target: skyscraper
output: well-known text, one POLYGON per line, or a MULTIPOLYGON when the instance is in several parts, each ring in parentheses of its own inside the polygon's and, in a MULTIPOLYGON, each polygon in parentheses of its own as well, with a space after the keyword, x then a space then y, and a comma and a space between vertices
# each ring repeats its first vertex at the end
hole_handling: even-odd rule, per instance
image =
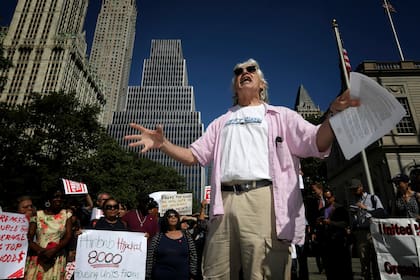
POLYGON ((102 81, 105 88, 106 101, 107 101, 104 112, 104 123, 107 124, 111 122, 113 111, 120 110, 124 107, 128 84, 133 50, 137 13, 136 0, 102 0, 102 6, 97 21, 93 42, 90 58, 90 64, 92 69, 102 81))
MULTIPOLYGON (((108 127, 108 132, 123 146, 127 147, 128 143, 123 140, 124 135, 135 133, 128 125, 132 121, 154 129, 157 124, 163 124, 166 137, 177 145, 186 147, 203 134, 203 126, 200 113, 195 110, 195 104, 193 87, 188 85, 186 62, 183 56, 180 40, 152 40, 150 58, 144 60, 142 81, 140 86, 132 86, 128 87, 127 104, 124 111, 114 112, 112 123, 108 127)), ((196 199, 200 200, 202 196, 201 189, 205 184, 205 176, 204 169, 198 165, 192 166, 185 166, 165 155, 159 150, 151 150, 144 156, 167 166, 174 167, 180 174, 186 178, 186 187, 193 192, 196 199)), ((135 150, 139 153, 139 147, 135 150)))
POLYGON ((105 100, 96 78, 89 70, 86 55, 87 46, 84 33, 82 30, 85 19, 87 7, 87 0, 39 0, 35 1, 25 0, 19 0, 14 13, 13 18, 3 42, 6 58, 13 62, 14 66, 0 73, 7 81, 3 90, 0 94, 0 102, 5 102, 10 105, 27 104, 32 92, 44 93, 61 91, 68 92, 75 92, 82 103, 89 104, 97 103, 103 105, 105 100))

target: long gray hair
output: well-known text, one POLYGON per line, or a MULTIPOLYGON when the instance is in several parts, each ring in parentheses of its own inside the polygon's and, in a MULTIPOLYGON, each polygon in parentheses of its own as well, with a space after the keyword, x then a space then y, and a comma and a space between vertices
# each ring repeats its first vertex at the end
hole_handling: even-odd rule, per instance
MULTIPOLYGON (((257 61, 251 58, 246 61, 235 65, 234 70, 238 68, 244 68, 248 66, 255 65, 257 70, 256 72, 259 77, 263 83, 263 87, 260 92, 259 94, 260 100, 264 101, 265 103, 269 103, 268 92, 268 82, 265 80, 263 72, 261 70, 257 61)), ((237 93, 235 91, 235 83, 236 79, 235 75, 232 79, 233 102, 233 105, 237 105, 238 103, 237 93)))

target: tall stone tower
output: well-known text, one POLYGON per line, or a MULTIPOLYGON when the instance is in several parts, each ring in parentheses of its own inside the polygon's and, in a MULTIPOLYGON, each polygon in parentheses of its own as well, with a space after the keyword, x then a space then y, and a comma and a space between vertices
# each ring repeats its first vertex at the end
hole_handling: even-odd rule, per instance
POLYGON ((12 61, 14 66, 7 70, 0 73, 7 81, 3 90, 0 94, 0 102, 5 102, 10 105, 26 104, 32 92, 45 93, 62 91, 67 92, 74 91, 82 103, 105 105, 105 100, 96 78, 89 70, 86 55, 87 46, 84 33, 82 30, 87 8, 87 0, 39 0, 35 1, 25 0, 19 0, 14 13, 13 18, 3 42, 6 58, 12 61))
POLYGON ((296 99, 295 104, 295 109, 298 113, 302 115, 302 117, 306 119, 310 117, 314 117, 319 118, 322 114, 321 110, 320 110, 319 106, 316 106, 309 95, 307 91, 303 86, 304 85, 300 85, 298 90, 296 99))
MULTIPOLYGON (((188 147, 192 142, 203 134, 203 127, 200 112, 196 112, 193 87, 188 85, 186 61, 183 57, 181 40, 152 40, 150 57, 144 61, 142 81, 140 86, 132 86, 128 87, 127 103, 124 111, 119 111, 114 113, 112 124, 108 125, 108 132, 123 146, 127 147, 128 143, 123 140, 124 135, 135 133, 128 125, 132 121, 149 128, 155 128, 157 124, 163 124, 166 137, 179 146, 188 147)), ((197 165, 193 166, 186 166, 170 158, 158 150, 151 150, 144 156, 167 166, 174 167, 180 174, 186 178, 186 188, 192 191, 196 199, 200 200, 202 196, 201 190, 205 183, 205 169, 197 165)))
POLYGON ((113 112, 122 109, 125 104, 128 84, 134 43, 137 13, 136 0, 102 0, 102 6, 97 21, 90 58, 90 65, 92 69, 101 80, 105 88, 106 101, 107 101, 104 112, 104 123, 108 125, 111 121, 113 112))

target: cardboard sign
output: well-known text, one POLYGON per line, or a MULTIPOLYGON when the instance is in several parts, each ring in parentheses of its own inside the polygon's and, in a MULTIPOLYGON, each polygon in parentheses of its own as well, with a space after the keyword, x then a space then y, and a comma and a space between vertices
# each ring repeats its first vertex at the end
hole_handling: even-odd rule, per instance
MULTIPOLYGON (((162 195, 175 195, 178 193, 175 191, 157 191, 159 192, 154 192, 149 194, 149 197, 153 198, 158 204, 159 206, 159 212, 162 213, 162 204, 161 203, 162 195)), ((162 215, 164 214, 160 214, 162 215)))
POLYGON ((143 233, 137 232, 115 231, 93 230, 85 230, 78 238, 76 254, 76 262, 74 272, 74 280, 89 279, 145 279, 145 273, 147 250, 147 239, 143 233))
POLYGON ((174 209, 181 215, 192 215, 192 193, 182 193, 184 194, 168 195, 162 195, 161 200, 161 204, 160 213, 161 217, 166 211, 170 209, 174 209))
POLYGON ((22 214, 3 212, 0 215, 0 279, 8 279, 23 278, 28 248, 28 243, 27 236, 29 224, 27 217, 22 214))
POLYGON ((87 185, 83 183, 79 182, 77 182, 62 178, 62 180, 64 187, 65 194, 84 194, 88 193, 87 185))
POLYGON ((420 262, 419 258, 420 246, 420 227, 415 219, 402 218, 384 219, 377 219, 373 218, 370 227, 375 248, 381 279, 389 280, 400 279, 420 279, 420 262))

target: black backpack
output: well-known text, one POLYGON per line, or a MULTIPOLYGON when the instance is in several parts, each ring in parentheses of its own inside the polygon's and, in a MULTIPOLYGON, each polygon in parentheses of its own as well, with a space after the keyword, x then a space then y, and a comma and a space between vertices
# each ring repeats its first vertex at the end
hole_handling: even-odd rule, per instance
POLYGON ((367 211, 373 216, 371 217, 377 218, 381 218, 381 219, 389 217, 385 209, 383 208, 376 208, 376 202, 375 195, 370 195, 372 204, 372 206, 374 209, 375 210, 367 211))
POLYGON ((357 210, 353 208, 353 209, 350 210, 351 216, 351 224, 353 229, 368 229, 370 226, 370 219, 366 218, 366 212, 367 212, 374 218, 379 218, 383 219, 388 217, 388 215, 385 209, 383 208, 376 208, 377 204, 376 202, 375 195, 370 195, 373 210, 368 211, 364 209, 357 208, 357 210))

